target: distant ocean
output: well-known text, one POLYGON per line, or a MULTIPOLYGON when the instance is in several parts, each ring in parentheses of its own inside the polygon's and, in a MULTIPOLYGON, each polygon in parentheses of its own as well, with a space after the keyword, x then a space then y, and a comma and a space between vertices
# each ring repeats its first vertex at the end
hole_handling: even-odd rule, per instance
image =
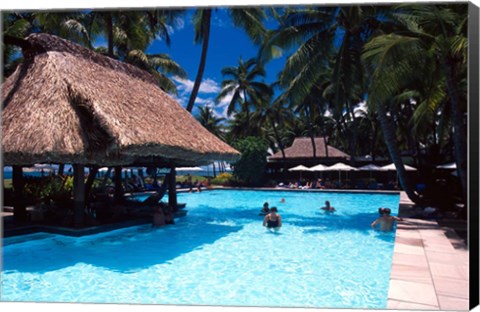
MULTIPOLYGON (((189 174, 193 176, 213 177, 213 173, 212 170, 204 170, 198 171, 194 170, 196 171, 177 171, 177 175, 185 175, 189 174)), ((43 174, 42 173, 37 171, 34 171, 30 172, 24 172, 24 176, 32 176, 39 177, 43 174)), ((3 178, 6 179, 11 179, 12 177, 12 171, 10 170, 4 170, 3 174, 3 178)), ((45 172, 44 175, 48 175, 48 172, 45 172)), ((218 175, 219 173, 217 170, 216 174, 218 175)), ((64 172, 68 174, 67 170, 64 172)))

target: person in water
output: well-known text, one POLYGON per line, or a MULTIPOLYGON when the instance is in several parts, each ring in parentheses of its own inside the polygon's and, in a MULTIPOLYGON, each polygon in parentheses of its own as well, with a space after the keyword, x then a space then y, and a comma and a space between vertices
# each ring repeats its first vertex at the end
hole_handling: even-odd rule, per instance
POLYGON ((278 211, 276 207, 272 207, 270 210, 270 214, 269 212, 265 217, 263 221, 263 226, 266 226, 267 228, 272 229, 276 231, 278 231, 282 225, 282 223, 281 216, 276 212, 278 211))
POLYGON ((260 213, 262 215, 267 215, 270 211, 268 202, 265 202, 263 205, 263 207, 260 213))
POLYGON ((380 231, 390 231, 394 228, 393 227, 395 221, 403 221, 403 219, 398 217, 392 216, 390 215, 391 211, 390 208, 379 208, 379 213, 381 216, 374 221, 371 225, 371 226, 374 230, 376 226, 378 223, 380 231))
POLYGON ((325 204, 325 206, 320 209, 330 212, 334 212, 335 210, 335 208, 331 206, 329 201, 326 201, 325 204))

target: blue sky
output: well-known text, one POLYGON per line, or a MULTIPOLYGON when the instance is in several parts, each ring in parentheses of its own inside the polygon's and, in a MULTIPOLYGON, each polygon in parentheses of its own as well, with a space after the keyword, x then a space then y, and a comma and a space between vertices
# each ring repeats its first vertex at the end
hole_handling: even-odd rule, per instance
MULTIPOLYGON (((197 112, 199 106, 207 105, 213 108, 217 116, 224 117, 229 98, 218 104, 214 104, 214 100, 220 91, 223 78, 221 74, 222 67, 237 66, 239 59, 246 60, 256 56, 258 49, 250 40, 243 30, 233 26, 227 11, 223 9, 215 9, 212 14, 212 19, 209 45, 205 70, 202 82, 193 113, 197 112)), ((157 40, 148 48, 147 53, 166 53, 187 72, 188 78, 184 80, 174 79, 178 88, 178 95, 177 99, 182 106, 186 107, 197 73, 200 60, 202 46, 194 43, 194 32, 191 17, 193 11, 189 10, 180 25, 172 29, 170 33, 171 41, 169 48, 164 41, 157 40)), ((279 71, 283 68, 285 57, 270 61, 266 67, 267 75, 264 82, 271 83, 275 81, 279 71)))

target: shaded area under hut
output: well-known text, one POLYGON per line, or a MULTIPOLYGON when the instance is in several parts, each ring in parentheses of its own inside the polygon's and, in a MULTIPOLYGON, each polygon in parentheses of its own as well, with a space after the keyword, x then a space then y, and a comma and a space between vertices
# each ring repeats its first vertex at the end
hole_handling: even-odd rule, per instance
MULTIPOLYGON (((133 66, 99 54, 56 36, 44 34, 32 34, 22 41, 23 62, 5 81, 2 87, 2 148, 4 165, 13 166, 13 183, 15 203, 14 217, 17 222, 25 221, 25 208, 22 191, 24 182, 22 178, 22 167, 37 164, 73 164, 74 187, 73 206, 75 227, 84 227, 84 213, 91 180, 87 180, 87 191, 85 187, 84 166, 90 166, 95 173, 101 166, 116 167, 116 186, 120 186, 121 166, 146 166, 171 169, 163 185, 169 185, 169 202, 176 207, 175 167, 204 165, 216 160, 232 162, 239 158, 240 153, 210 133, 173 99, 156 85, 156 81, 149 73, 133 66)), ((116 187, 115 198, 119 201, 122 196, 120 187, 116 187)))

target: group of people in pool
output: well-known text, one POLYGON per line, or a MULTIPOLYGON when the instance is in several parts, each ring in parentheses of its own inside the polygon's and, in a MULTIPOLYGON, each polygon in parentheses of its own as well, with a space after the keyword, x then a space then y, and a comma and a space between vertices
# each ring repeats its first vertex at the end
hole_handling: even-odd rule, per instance
MULTIPOLYGON (((261 211, 259 215, 264 215, 263 226, 278 232, 282 224, 282 220, 277 208, 275 207, 269 208, 268 202, 265 202, 261 211)), ((391 231, 393 227, 395 221, 403 221, 403 219, 399 217, 391 216, 391 208, 379 208, 378 210, 380 217, 375 220, 371 225, 372 229, 376 229, 377 225, 378 225, 380 231, 391 231)), ((319 208, 327 212, 332 212, 336 211, 334 207, 330 205, 330 201, 327 200, 324 207, 319 208)), ((281 203, 285 202, 283 197, 281 203)))

